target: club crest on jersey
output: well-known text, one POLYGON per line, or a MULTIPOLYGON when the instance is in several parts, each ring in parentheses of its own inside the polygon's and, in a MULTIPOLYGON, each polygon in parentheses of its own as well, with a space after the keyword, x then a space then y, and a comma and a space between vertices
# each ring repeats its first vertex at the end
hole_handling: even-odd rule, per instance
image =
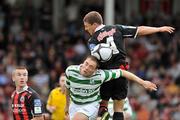
POLYGON ((21 102, 24 102, 25 100, 24 96, 23 95, 20 99, 21 102))
POLYGON ((39 99, 34 99, 34 105, 35 107, 39 107, 42 106, 41 100, 39 99))
POLYGON ((89 44, 89 49, 92 51, 96 45, 94 44, 89 44))
POLYGON ((92 85, 96 83, 95 82, 92 78, 90 81, 90 85, 91 83, 92 85))

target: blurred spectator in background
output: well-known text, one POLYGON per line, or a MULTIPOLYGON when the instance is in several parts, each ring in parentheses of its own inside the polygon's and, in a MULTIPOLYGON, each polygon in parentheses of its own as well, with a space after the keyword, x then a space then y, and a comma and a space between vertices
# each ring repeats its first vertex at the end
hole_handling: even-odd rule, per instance
POLYGON ((48 98, 46 107, 49 112, 50 112, 51 116, 51 120, 70 120, 67 118, 69 118, 66 114, 65 116, 65 111, 64 111, 66 103, 65 88, 65 82, 66 78, 64 73, 62 74, 61 75, 59 79, 59 87, 54 88, 50 93, 48 98))

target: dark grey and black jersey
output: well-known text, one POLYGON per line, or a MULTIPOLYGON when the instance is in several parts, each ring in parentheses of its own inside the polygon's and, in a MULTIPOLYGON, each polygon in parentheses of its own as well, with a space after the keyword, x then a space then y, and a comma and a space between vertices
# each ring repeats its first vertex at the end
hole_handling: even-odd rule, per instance
POLYGON ((106 43, 110 45, 113 51, 113 55, 111 59, 109 61, 105 62, 101 62, 100 64, 100 68, 102 69, 106 69, 119 68, 120 65, 125 63, 126 53, 125 49, 125 45, 124 38, 135 38, 137 33, 137 27, 130 26, 118 25, 106 25, 99 30, 95 32, 89 40, 88 45, 90 50, 94 50, 93 49, 97 44, 102 43, 106 43))

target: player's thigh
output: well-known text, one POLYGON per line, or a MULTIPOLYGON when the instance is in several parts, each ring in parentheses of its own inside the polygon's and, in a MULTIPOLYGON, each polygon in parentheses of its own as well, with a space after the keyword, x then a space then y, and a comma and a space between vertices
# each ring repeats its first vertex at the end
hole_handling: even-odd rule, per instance
POLYGON ((113 91, 112 98, 114 100, 121 100, 126 98, 127 97, 128 89, 128 81, 125 79, 127 78, 121 77, 120 78, 112 80, 113 82, 113 86, 112 90, 113 88, 112 93, 113 91))
POLYGON ((113 87, 112 89, 113 85, 113 80, 109 80, 111 81, 105 82, 103 83, 100 88, 100 93, 101 99, 106 100, 108 100, 112 97, 113 91, 112 92, 113 87))
POLYGON ((87 116, 84 114, 80 112, 76 112, 72 119, 73 120, 88 120, 88 116, 87 116))

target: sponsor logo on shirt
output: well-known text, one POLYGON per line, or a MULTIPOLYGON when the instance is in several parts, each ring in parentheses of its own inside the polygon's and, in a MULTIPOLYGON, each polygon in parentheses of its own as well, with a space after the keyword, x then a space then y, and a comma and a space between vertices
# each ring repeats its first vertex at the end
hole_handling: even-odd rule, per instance
POLYGON ((24 109, 20 109, 16 108, 14 110, 13 108, 13 113, 18 114, 18 113, 22 113, 26 112, 26 109, 22 108, 24 109))
POLYGON ((17 107, 21 108, 24 107, 24 104, 12 104, 12 107, 16 107, 19 108, 17 107))
POLYGON ((34 113, 37 114, 42 113, 41 107, 34 107, 34 113))
POLYGON ((106 31, 102 32, 98 35, 97 40, 100 41, 104 39, 105 37, 109 36, 113 36, 116 31, 114 28, 109 31, 106 31))
POLYGON ((89 94, 95 91, 95 89, 89 89, 77 88, 71 88, 74 92, 81 93, 85 93, 89 94))

